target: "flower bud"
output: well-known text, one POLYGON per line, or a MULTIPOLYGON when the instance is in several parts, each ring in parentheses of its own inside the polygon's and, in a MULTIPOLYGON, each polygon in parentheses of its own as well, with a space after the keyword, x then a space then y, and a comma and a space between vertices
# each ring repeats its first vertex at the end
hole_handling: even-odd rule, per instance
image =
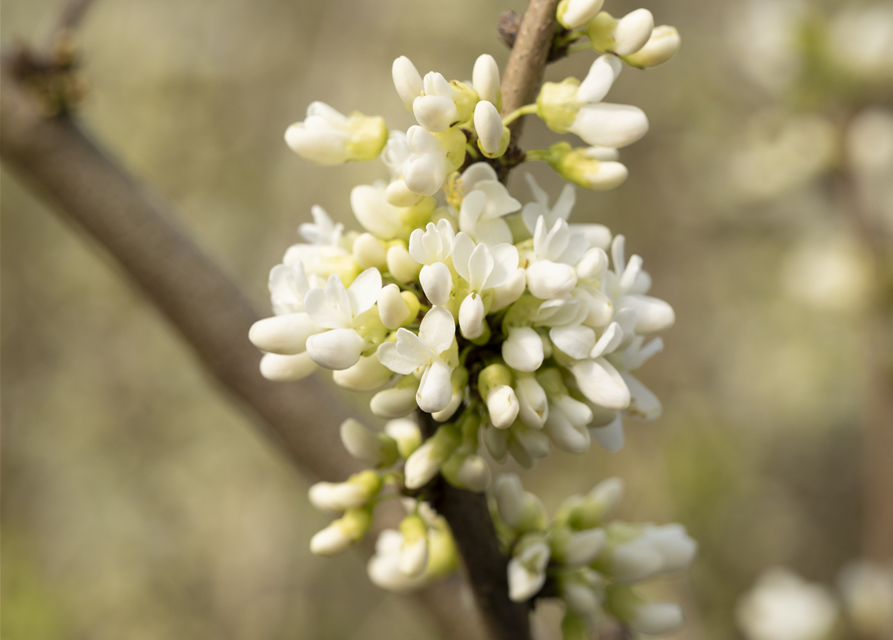
POLYGON ((402 418, 414 412, 417 406, 415 396, 417 387, 413 386, 402 387, 398 386, 393 388, 384 390, 377 393, 370 401, 370 408, 373 414, 379 417, 392 419, 397 418, 402 418))
POLYGON ((559 4, 557 10, 557 17, 560 24, 568 29, 574 29, 584 25, 592 20, 602 7, 604 0, 562 0, 559 4))
POLYGON ((473 86, 480 99, 492 103, 498 107, 501 101, 500 78, 498 66, 494 58, 488 54, 482 54, 477 58, 473 69, 472 80, 473 86))
POLYGON ((309 491, 309 498, 314 507, 322 511, 345 511, 363 506, 381 490, 382 482, 378 474, 371 470, 367 470, 351 476, 347 482, 341 483, 334 483, 322 482, 314 484, 309 491))
POLYGON ((402 574, 409 576, 418 576, 424 571, 428 561, 428 551, 427 526, 422 518, 418 515, 410 515, 403 519, 400 525, 400 530, 403 535, 403 539, 400 552, 399 567, 402 574))
POLYGON ((324 103, 314 102, 308 107, 307 116, 304 122, 292 124, 285 133, 285 140, 289 147, 307 161, 323 166, 331 166, 350 161, 367 161, 378 157, 387 142, 388 130, 382 117, 368 117, 356 112, 347 117, 324 103))
POLYGON ((533 429, 542 429, 548 414, 548 401, 545 391, 533 375, 518 374, 515 385, 515 389, 519 404, 519 417, 526 426, 533 429))
POLYGON ((591 615, 599 610, 600 603, 598 595, 592 587, 582 581, 576 580, 566 580, 561 583, 560 593, 570 611, 582 615, 591 615))
POLYGON ((634 67, 645 68, 655 67, 664 64, 674 57, 680 48, 681 40, 678 32, 675 27, 665 25, 654 28, 650 38, 643 48, 636 52, 623 58, 626 63, 634 67))
POLYGON ((524 491, 518 476, 512 473, 498 475, 494 482, 494 496, 500 517, 507 526, 519 532, 528 532, 541 530, 545 527, 547 520, 545 509, 540 500, 533 494, 524 491))
POLYGON ((457 121, 459 116, 457 107, 454 101, 449 97, 436 95, 426 95, 415 98, 412 108, 414 116, 423 128, 432 133, 438 133, 444 131, 457 121))
POLYGON ((490 310, 492 314, 499 311, 518 300, 524 292, 526 287, 526 271, 522 268, 516 268, 509 276, 505 283, 493 289, 493 297, 490 310))
POLYGON ((418 489, 425 485, 437 474, 441 465, 458 446, 459 442, 458 438, 452 430, 442 425, 438 430, 436 434, 425 442, 407 459, 405 467, 405 484, 408 489, 418 489))
POLYGON ((510 138, 510 133, 503 123, 499 113, 493 103, 483 100, 477 103, 474 113, 474 124, 478 137, 478 146, 485 156, 489 158, 495 158, 504 154, 510 138))
POLYGON ((508 566, 509 597, 514 602, 523 602, 528 600, 541 590, 545 582, 546 577, 545 570, 549 560, 550 553, 549 548, 545 543, 540 541, 529 545, 513 557, 508 566))
POLYGON ((510 427, 517 417, 520 409, 519 403, 512 387, 503 384, 492 389, 488 395, 486 401, 491 423, 497 428, 504 429, 510 427))
POLYGON ((437 262, 422 267, 419 277, 425 295, 432 304, 438 306, 443 306, 449 301, 453 283, 451 271, 447 265, 442 262, 437 262))
POLYGON ((570 422, 561 410, 552 404, 544 427, 544 431, 558 448, 571 453, 585 453, 589 449, 591 437, 586 427, 577 427, 570 422))
POLYGON ((572 497, 563 504, 557 519, 578 530, 591 530, 601 525, 609 513, 616 507, 622 496, 622 481, 618 478, 609 478, 596 485, 588 495, 572 497))
POLYGON ((691 565, 697 553, 698 545, 688 534, 684 526, 680 524, 670 524, 646 528, 645 535, 652 545, 661 555, 663 559, 662 571, 667 573, 680 571, 691 565))
POLYGON ((639 140, 647 133, 649 126, 647 117, 642 110, 635 106, 604 103, 586 104, 580 109, 568 131, 577 135, 590 145, 619 148, 629 145, 639 140))
POLYGON ((619 56, 631 55, 644 47, 651 36, 654 26, 653 14, 646 9, 638 9, 617 20, 605 12, 597 15, 589 24, 588 33, 592 46, 597 51, 614 53, 619 56))
POLYGON ((675 313, 672 307, 664 301, 650 296, 636 294, 622 297, 618 303, 618 310, 629 309, 635 312, 635 333, 642 335, 651 335, 664 331, 672 326, 675 322, 675 313))
POLYGON ((412 318, 410 315, 410 309, 403 297, 399 288, 394 284, 389 284, 382 288, 379 294, 378 301, 378 308, 381 320, 385 327, 389 330, 394 331, 408 323, 412 318))
POLYGON ((451 382, 452 368, 441 360, 435 360, 425 369, 416 394, 416 401, 421 410, 431 414, 444 410, 449 405, 453 395, 451 382))
POLYGON ((384 270, 386 263, 386 255, 385 244, 373 235, 367 232, 358 236, 353 243, 352 252, 354 258, 361 269, 376 268, 380 270, 384 270))
POLYGON ((595 360, 584 360, 576 363, 569 368, 576 380, 580 390, 589 401, 602 407, 610 409, 622 410, 629 406, 631 398, 630 392, 624 380, 614 367, 605 358, 599 358, 595 360))
POLYGON ((473 292, 467 295, 460 306, 459 313, 459 324, 462 335, 467 339, 472 340, 478 338, 484 333, 485 323, 485 309, 482 298, 478 293, 473 292))
POLYGON ((595 528, 571 533, 562 539, 560 545, 552 544, 553 554, 561 563, 570 566, 581 566, 590 564, 604 549, 607 539, 604 529, 595 528))
POLYGON ((371 514, 364 509, 349 509, 344 516, 313 536, 310 543, 311 553, 322 556, 331 556, 339 554, 358 542, 370 528, 372 523, 371 514))
POLYGON ((373 391, 387 384, 394 373, 382 365, 375 354, 368 357, 361 357, 357 363, 346 369, 333 372, 333 379, 335 383, 344 388, 362 392, 373 391))
POLYGON ((314 323, 306 313, 295 313, 269 317, 258 321, 253 324, 249 332, 249 340, 261 350, 282 355, 294 355, 305 351, 307 339, 311 336, 324 330, 314 323))
MULTIPOLYGON (((448 161, 448 150, 443 147, 437 138, 421 126, 412 126, 407 132, 407 143, 412 153, 403 166, 403 178, 409 190, 419 195, 429 196, 435 194, 441 187, 450 168, 448 161)), ((464 152, 464 135, 462 135, 463 145, 462 151, 464 152)))
POLYGON ((401 56, 394 60, 392 67, 392 77, 397 92, 407 109, 412 109, 415 98, 423 95, 424 91, 422 78, 413 63, 406 56, 401 56))
POLYGON ((681 629, 684 623, 684 616, 681 607, 674 603, 645 603, 639 606, 630 622, 630 626, 633 631, 649 635, 662 635, 675 632, 681 629))
POLYGON ((577 117, 581 104, 578 98, 578 91, 581 83, 576 78, 567 78, 560 83, 547 82, 542 85, 536 101, 537 109, 537 114, 546 124, 549 128, 557 133, 567 133, 577 117))
POLYGON ((583 188, 594 190, 607 190, 615 188, 624 182, 628 176, 628 169, 620 162, 598 160, 594 157, 598 152, 593 152, 594 147, 573 149, 567 142, 554 144, 550 149, 551 155, 547 160, 554 170, 567 180, 583 188))
POLYGON ((542 300, 560 298, 570 293, 577 284, 577 274, 572 266, 547 260, 539 260, 527 267, 527 287, 534 296, 542 300))
POLYGON ((302 379, 312 374, 318 367, 306 352, 293 355, 281 355, 270 353, 265 354, 260 360, 260 371, 262 376, 270 381, 281 382, 294 381, 302 379))
POLYGON ((389 247, 386 255, 386 259, 388 270, 395 279, 403 283, 415 281, 422 266, 412 258, 407 249, 402 243, 394 243, 389 247))
POLYGON ((421 431, 418 426, 412 419, 400 419, 390 420, 385 426, 385 433, 396 442, 398 451, 401 458, 406 459, 421 445, 422 439, 421 431))
POLYGON ((623 63, 615 56, 608 53, 597 58, 590 67, 589 71, 578 89, 576 98, 578 102, 587 103, 597 103, 602 101, 621 72, 623 63))
POLYGON ((543 343, 539 334, 533 329, 529 327, 509 327, 508 332, 508 337, 502 346, 501 352, 504 360, 509 367, 521 372, 532 372, 537 370, 542 364, 544 358, 543 343))
POLYGON ((403 179, 399 179, 391 182, 388 186, 385 191, 386 198, 389 203, 394 206, 403 208, 412 206, 419 202, 421 196, 411 191, 408 187, 403 179))
POLYGON ((395 463, 397 459, 397 443, 386 434, 376 434, 367 429, 364 425, 353 419, 349 419, 342 423, 340 430, 341 441, 352 457, 376 467, 387 467, 395 463))
POLYGON ((477 492, 484 492, 489 485, 491 476, 490 468, 486 461, 478 455, 473 454, 465 457, 458 469, 457 477, 462 486, 470 491, 477 492))
POLYGON ((663 557, 649 540, 642 536, 624 544, 619 545, 611 552, 608 565, 608 571, 617 582, 629 584, 645 580, 659 573, 663 565, 663 557))
POLYGON ((314 335, 307 339, 307 352, 316 364, 322 367, 333 370, 340 370, 349 368, 358 362, 363 351, 368 346, 364 338, 356 331, 352 329, 336 329, 314 335))

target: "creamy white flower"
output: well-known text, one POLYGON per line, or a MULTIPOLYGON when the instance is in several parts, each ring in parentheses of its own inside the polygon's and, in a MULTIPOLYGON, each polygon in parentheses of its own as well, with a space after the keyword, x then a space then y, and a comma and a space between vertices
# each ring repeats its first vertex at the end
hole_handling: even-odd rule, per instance
POLYGON ((341 442, 351 456, 373 466, 379 466, 385 459, 385 446, 384 442, 387 438, 383 439, 371 431, 358 421, 354 419, 348 419, 341 424, 340 431, 341 442))
MULTIPOLYGON (((625 309, 634 312, 635 323, 634 332, 640 335, 650 335, 666 330, 675 323, 675 315, 671 306, 665 302, 656 298, 644 295, 650 285, 650 278, 642 270, 642 258, 636 255, 632 256, 627 264, 624 257, 625 239, 622 235, 617 235, 612 242, 612 254, 613 268, 609 285, 611 298, 616 301, 618 314, 625 309)), ((627 331, 628 340, 632 339, 632 333, 627 331)))
POLYGON ((545 582, 546 576, 545 571, 550 555, 549 547, 543 542, 538 542, 527 547, 510 561, 508 567, 509 597, 514 602, 523 602, 528 600, 541 590, 545 582))
POLYGON ((395 279, 403 283, 408 283, 417 279, 420 271, 420 266, 412 257, 405 246, 401 243, 395 243, 387 249, 386 259, 388 270, 395 279))
POLYGON ((418 71, 411 61, 406 56, 401 56, 394 60, 392 67, 392 77, 397 92, 407 109, 411 110, 415 99, 424 94, 424 86, 422 78, 418 71))
POLYGON ((592 437, 604 448, 608 451, 613 453, 622 449, 625 441, 622 418, 619 412, 608 424, 599 426, 590 426, 589 430, 592 437))
POLYGON ((367 566, 367 572, 371 581, 376 585, 386 590, 398 593, 405 593, 423 586, 427 581, 423 573, 415 576, 408 575, 402 571, 400 567, 403 543, 403 536, 401 532, 393 529, 385 529, 379 535, 375 549, 375 554, 371 557, 367 566))
POLYGON ((567 29, 573 29, 584 25, 590 22, 600 10, 605 0, 563 0, 559 5, 557 11, 557 16, 560 23, 567 29))
MULTIPOLYGON (((470 291, 461 304, 459 315, 459 323, 464 337, 474 339, 481 335, 484 329, 484 306, 481 295, 486 291, 503 285, 517 268, 519 259, 518 251, 513 245, 505 243, 496 244, 490 247, 482 243, 476 246, 473 240, 463 231, 456 236, 453 246, 453 264, 460 277, 468 283, 470 291)), ((471 197, 477 192, 472 192, 471 197)))
POLYGON ((643 534, 653 547, 661 554, 663 561, 661 572, 676 572, 687 568, 693 561, 697 553, 698 545, 688 534, 684 526, 680 524, 668 524, 660 526, 647 526, 643 534))
POLYGON ((455 100, 457 96, 455 91, 447 80, 440 73, 430 72, 423 78, 423 94, 413 100, 412 109, 418 123, 427 130, 433 133, 443 132, 458 120, 459 114, 455 100))
POLYGON ((445 305, 449 300, 453 284, 451 271, 444 262, 452 252, 454 233, 452 226, 448 220, 442 219, 436 224, 428 223, 426 230, 418 229, 414 230, 410 238, 409 247, 409 253, 416 261, 423 265, 420 274, 420 282, 425 293, 431 303, 438 306, 445 305))
POLYGON ((403 177, 407 187, 414 193, 425 196, 434 195, 441 188, 449 170, 449 165, 446 151, 432 134, 420 126, 412 126, 407 132, 407 143, 411 154, 404 163, 402 171, 403 177))
POLYGON ((481 150, 489 157, 495 156, 499 152, 505 129, 499 113, 494 104, 482 99, 475 107, 474 116, 474 124, 479 140, 481 150))
POLYGON ((379 311, 380 318, 387 329, 394 331, 404 325, 410 318, 410 308, 401 294, 399 287, 394 284, 390 284, 383 287, 380 291, 377 302, 379 311))
POLYGON ((397 341, 384 343, 378 347, 378 357, 383 364, 396 373, 406 374, 415 373, 421 380, 416 396, 419 407, 424 411, 431 413, 444 409, 450 401, 452 394, 452 386, 450 380, 453 368, 441 358, 453 344, 455 333, 455 323, 451 314, 442 307, 434 307, 423 317, 418 336, 402 327, 397 332, 397 341))
POLYGON ((271 353, 265 353, 260 362, 260 371, 264 378, 272 381, 281 382, 301 380, 313 373, 319 368, 305 352, 292 355, 282 355, 271 353))
POLYGON ((370 233, 364 233, 359 235, 353 243, 352 254, 357 263, 362 269, 375 268, 382 270, 386 269, 386 249, 385 245, 381 240, 370 233))
POLYGON ((636 632, 651 635, 661 635, 675 632, 682 628, 684 621, 684 617, 681 607, 674 603, 644 603, 637 608, 630 624, 631 628, 636 632))
POLYGON ((402 174, 403 166, 411 154, 408 144, 406 133, 401 131, 391 131, 387 142, 381 154, 380 158, 387 168, 392 181, 402 178, 402 174))
POLYGON ((411 386, 400 386, 378 392, 370 401, 370 409, 375 416, 391 419, 402 418, 412 413, 417 408, 416 397, 417 385, 411 386))
POLYGON ((536 330, 530 327, 509 327, 508 336, 501 348, 502 357, 508 366, 520 372, 534 372, 541 366, 544 359, 543 342, 536 330))
POLYGON ((577 282, 577 275, 574 266, 589 246, 582 235, 572 234, 566 222, 562 219, 558 219, 551 229, 547 229, 544 216, 538 219, 535 229, 533 240, 533 252, 527 270, 527 287, 534 296, 541 299, 563 298, 573 290, 577 282))
POLYGON ((659 550, 644 535, 613 548, 610 558, 609 570, 613 578, 618 582, 628 584, 639 582, 647 579, 659 573, 664 565, 664 559, 659 550))
POLYGON ((628 407, 631 399, 630 391, 623 378, 610 362, 604 358, 597 358, 575 362, 569 369, 574 376, 580 390, 589 401, 602 407, 620 410, 628 407))
POLYGON ((476 59, 473 70, 472 79, 473 88, 481 100, 490 102, 495 105, 499 103, 500 87, 500 77, 498 65, 493 57, 488 54, 482 54, 476 59))
POLYGON ((325 103, 313 101, 308 108, 306 120, 293 124, 285 132, 285 140, 290 148, 307 161, 323 166, 334 166, 350 161, 372 160, 379 155, 387 140, 388 132, 383 119, 379 117, 369 117, 358 114, 345 116, 325 103))
POLYGON ((582 566, 591 563, 601 552, 605 546, 607 539, 604 529, 594 528, 586 530, 575 532, 565 544, 561 552, 561 562, 568 566, 582 566))
POLYGON ((520 267, 513 271, 503 285, 494 288, 490 312, 494 313, 503 309, 519 299, 526 289, 526 270, 520 267))
MULTIPOLYGON (((538 219, 543 216, 547 230, 552 228, 559 219, 567 221, 576 201, 576 192, 573 186, 569 184, 565 185, 554 206, 549 208, 549 196, 538 184, 532 174, 526 173, 525 177, 535 201, 523 205, 522 218, 531 236, 535 233, 538 219)), ((582 234, 590 246, 607 249, 611 241, 611 232, 606 226, 599 224, 568 224, 572 234, 582 234)), ((618 152, 614 149, 592 147, 588 150, 598 155, 598 160, 616 160, 618 152)))
POLYGON ((409 457, 420 445, 422 441, 422 436, 421 431, 416 422, 410 419, 395 419, 388 422, 385 426, 385 433, 397 443, 398 450, 400 454, 404 459, 409 457))
POLYGON ((653 29, 651 36, 645 46, 633 54, 624 57, 624 61, 632 66, 643 68, 649 68, 658 66, 667 62, 675 56, 681 46, 681 40, 678 32, 674 27, 663 25, 653 29))
POLYGON ((330 331, 316 334, 307 339, 307 350, 314 362, 328 369, 345 369, 357 363, 362 353, 368 346, 364 337, 354 329, 355 322, 359 316, 369 310, 375 303, 381 288, 381 276, 377 269, 368 269, 359 275, 347 290, 338 276, 330 276, 325 288, 315 288, 310 290, 305 299, 305 306, 310 317, 317 325, 330 331))
POLYGON ((344 388, 362 392, 374 391, 386 385, 393 376, 393 373, 378 361, 377 356, 373 355, 366 357, 361 357, 357 363, 346 369, 333 371, 333 379, 335 383, 344 388))
POLYGON ((352 210, 356 218, 365 229, 382 240, 390 240, 396 238, 403 238, 407 237, 407 231, 400 217, 401 210, 387 201, 386 188, 384 182, 379 182, 373 185, 362 185, 354 187, 351 192, 350 201, 352 210))
POLYGON ((457 180, 457 187, 464 195, 459 214, 459 228, 477 242, 493 245, 512 242, 512 235, 507 223, 502 218, 506 215, 520 209, 522 204, 510 196, 505 186, 500 183, 494 169, 486 163, 475 163, 465 170, 457 180))
POLYGON ((519 417, 526 426, 533 429, 542 429, 549 414, 548 401, 545 391, 533 375, 521 373, 517 375, 515 390, 519 405, 519 417))
POLYGON ((605 13, 600 14, 589 24, 589 35, 593 48, 599 51, 608 51, 621 56, 631 55, 644 47, 648 41, 654 28, 654 21, 652 13, 646 9, 636 9, 618 20, 605 13))
POLYGON ((591 436, 586 427, 592 419, 592 411, 583 403, 575 400, 568 395, 564 395, 550 402, 548 416, 545 422, 544 431, 558 448, 571 453, 584 453, 589 449, 591 436))
POLYGON ((739 602, 736 612, 738 624, 748 640, 822 640, 829 633, 837 618, 837 605, 829 592, 822 586, 806 582, 787 569, 775 568, 763 573, 754 588, 739 602))
POLYGON ((574 122, 567 130, 577 135, 590 145, 618 148, 630 145, 639 140, 647 133, 649 126, 647 118, 643 111, 635 106, 604 103, 588 104, 580 109, 574 122))
POLYGON ((490 482, 491 474, 489 466, 485 460, 480 456, 473 454, 466 457, 459 469, 457 474, 459 480, 465 488, 471 491, 478 492, 482 492, 486 490, 490 482))
POLYGON ((491 422, 495 428, 503 429, 508 428, 514 422, 518 415, 520 408, 518 400, 512 387, 505 385, 500 385, 493 388, 487 396, 486 402, 491 422))
POLYGON ((546 516, 545 507, 536 495, 524 491, 519 477, 512 472, 498 475, 494 483, 493 492, 500 518, 506 525, 515 530, 521 532, 535 531, 543 528, 546 523, 546 516))
POLYGON ((325 329, 317 325, 307 313, 290 313, 283 315, 279 315, 257 321, 251 328, 249 332, 249 340, 256 346, 265 351, 285 356, 299 354, 305 351, 307 342, 310 337, 321 332, 325 329))

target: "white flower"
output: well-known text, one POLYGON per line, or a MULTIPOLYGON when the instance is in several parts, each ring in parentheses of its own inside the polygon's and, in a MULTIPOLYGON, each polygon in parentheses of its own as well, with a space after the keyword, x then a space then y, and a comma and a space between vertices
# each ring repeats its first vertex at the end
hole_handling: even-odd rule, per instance
POLYGON ((582 235, 572 234, 566 222, 562 219, 558 219, 551 229, 547 229, 545 219, 542 215, 538 220, 535 228, 533 240, 533 252, 527 270, 527 287, 534 296, 541 299, 561 298, 569 294, 577 284, 577 275, 573 265, 577 263, 588 248, 588 243, 582 235))
POLYGON ((387 140, 388 131, 381 117, 369 117, 356 113, 348 117, 322 102, 312 102, 308 108, 305 121, 290 125, 285 134, 285 140, 289 147, 299 155, 310 162, 323 166, 332 166, 342 164, 348 161, 360 161, 373 159, 379 155, 387 140))
POLYGON ((678 32, 674 27, 664 25, 654 28, 649 40, 644 47, 635 53, 624 57, 624 61, 632 66, 643 68, 655 67, 667 62, 675 56, 681 46, 681 40, 678 32))
POLYGON ((487 396, 486 402, 491 422, 494 427, 501 429, 508 428, 514 422, 518 415, 520 408, 518 400, 512 387, 505 385, 500 385, 493 388, 487 396))
POLYGON ((307 313, 291 313, 283 315, 279 315, 257 321, 251 328, 249 332, 249 340, 256 346, 265 351, 281 355, 295 355, 305 351, 307 342, 310 337, 324 330, 315 323, 307 313))
POLYGON ((399 287, 394 284, 390 284, 383 287, 379 294, 377 302, 381 321, 386 328, 393 331, 404 325, 410 318, 410 308, 401 294, 399 287))
POLYGON ((386 188, 384 182, 379 182, 374 185, 360 185, 353 188, 350 197, 351 208, 356 218, 365 229, 382 240, 390 240, 396 238, 406 238, 409 232, 400 217, 401 209, 388 202, 386 194, 386 188))
POLYGON ((457 187, 465 193, 459 213, 459 228, 477 242, 493 245, 512 242, 512 234, 503 216, 521 209, 521 203, 511 197, 504 185, 499 182, 495 170, 487 163, 475 163, 463 172, 457 181, 457 187))
POLYGON ((628 56, 642 49, 648 41, 654 28, 654 21, 652 13, 646 9, 636 9, 618 20, 605 13, 600 14, 590 23, 588 32, 593 48, 599 51, 615 53, 620 56, 628 56))
MULTIPOLYGON (((276 316, 257 321, 249 330, 249 340, 259 348, 272 354, 283 356, 291 356, 305 352, 307 338, 323 330, 314 323, 304 311, 304 299, 311 286, 300 262, 292 265, 279 264, 270 271, 269 282, 272 306, 276 316)), ((274 377, 268 379, 299 379, 290 376, 306 369, 304 360, 286 360, 273 358, 262 361, 262 370, 274 377)))
POLYGON ((493 492, 500 518, 507 526, 519 532, 526 532, 538 530, 544 527, 546 523, 546 515, 545 508, 537 496, 529 492, 525 492, 517 475, 512 472, 498 475, 495 481, 493 492))
POLYGON ((604 103, 586 105, 580 109, 574 122, 568 130, 577 135, 590 145, 594 145, 615 148, 627 146, 641 139, 647 132, 649 127, 647 118, 643 111, 635 106, 604 103))
POLYGON ((403 544, 403 536, 401 532, 393 529, 385 529, 379 534, 374 553, 367 566, 367 572, 371 581, 376 585, 389 591, 400 593, 411 591, 424 585, 426 581, 423 573, 418 575, 410 576, 403 572, 400 568, 403 544))
POLYGON ((393 377, 393 373, 378 361, 377 356, 373 355, 366 357, 361 357, 356 364, 343 370, 333 371, 333 381, 340 386, 351 390, 364 392, 377 390, 382 387, 393 377))
POLYGON ((848 617, 858 632, 866 637, 874 637, 878 638, 889 637, 893 630, 893 571, 890 567, 864 560, 856 560, 847 564, 841 572, 838 583, 848 617))
POLYGON ((398 386, 378 392, 370 401, 370 409, 375 416, 392 419, 402 418, 412 413, 417 408, 416 395, 418 384, 410 386, 398 386))
POLYGON ((650 278, 641 269, 643 260, 635 254, 626 264, 624 257, 625 238, 619 234, 612 242, 612 250, 613 270, 610 296, 616 301, 618 314, 626 308, 634 313, 635 321, 634 332, 640 335, 651 335, 666 330, 675 323, 675 315, 671 306, 665 302, 656 298, 644 295, 650 286, 650 278))
POLYGON ((643 581, 659 573, 664 565, 664 559, 659 550, 644 536, 640 536, 630 541, 618 546, 612 551, 609 566, 612 577, 618 582, 628 584, 643 581))
MULTIPOLYGON (((538 184, 531 174, 525 172, 525 178, 534 197, 534 201, 524 205, 522 212, 522 219, 531 235, 535 234, 538 218, 543 216, 546 228, 552 228, 559 219, 567 221, 576 201, 576 192, 572 185, 565 185, 554 206, 550 210, 549 203, 549 196, 538 184)), ((606 226, 599 224, 568 224, 572 234, 582 234, 591 247, 599 247, 605 249, 610 245, 611 237, 611 232, 606 226)), ((608 159, 605 155, 605 151, 613 153, 616 157, 616 150, 591 148, 596 150, 601 159, 608 159)))
POLYGON ((631 628, 636 632, 651 635, 661 635, 678 631, 684 625, 684 616, 681 608, 676 603, 643 603, 637 609, 630 623, 631 628))
POLYGON ((452 395, 452 387, 450 380, 453 368, 442 359, 453 344, 455 333, 455 323, 451 314, 442 307, 434 307, 423 317, 418 336, 403 328, 397 330, 397 343, 389 342, 381 344, 378 349, 379 360, 392 371, 403 374, 415 373, 421 380, 416 396, 419 407, 429 413, 440 411, 448 405, 452 395))
POLYGON ((459 468, 457 475, 459 480, 464 487, 471 491, 478 492, 482 492, 486 490, 489 485, 491 474, 489 466, 485 460, 480 456, 473 454, 466 457, 459 468))
POLYGON ((326 556, 337 555, 357 543, 365 534, 371 526, 371 515, 365 509, 349 509, 342 518, 334 521, 330 525, 313 536, 310 543, 311 552, 317 555, 326 556))
POLYGON ((392 181, 396 180, 401 178, 404 164, 411 154, 408 144, 406 133, 401 131, 391 131, 387 142, 381 154, 380 158, 387 168, 392 181))
POLYGON ((604 358, 578 361, 569 368, 575 379, 580 390, 589 401, 604 408, 621 410, 629 406, 631 398, 630 391, 623 378, 610 362, 604 358))
POLYGON ((537 370, 541 365, 544 359, 543 345, 542 338, 532 327, 509 327, 508 336, 501 348, 502 356, 508 366, 520 372, 532 372, 537 370))
POLYGON ((473 87, 481 100, 489 102, 495 105, 499 103, 500 87, 500 76, 498 66, 494 58, 488 54, 482 54, 476 59, 473 70, 472 79, 473 87))
POLYGON ((549 546, 544 542, 538 542, 527 547, 510 561, 508 567, 509 597, 514 602, 523 602, 528 600, 541 590, 545 582, 546 576, 545 571, 550 555, 549 546))
POLYGON ((558 4, 557 15, 559 21, 566 29, 574 29, 590 22, 600 10, 603 4, 604 0, 563 0, 558 4))
POLYGON ((446 130, 458 120, 459 114, 455 101, 456 93, 447 80, 440 73, 430 72, 423 78, 423 94, 415 98, 412 105, 412 110, 420 126, 433 133, 438 133, 446 130))
POLYGON ((478 135, 480 148, 487 157, 493 157, 498 156, 505 131, 503 123, 499 113, 494 104, 482 99, 475 107, 474 116, 474 126, 478 135))
POLYGON ((584 453, 589 449, 591 436, 586 427, 592 419, 592 411, 585 404, 574 399, 568 395, 564 395, 549 402, 549 410, 544 429, 556 447, 571 453, 584 453))
POLYGON ((739 602, 736 613, 738 623, 748 640, 822 640, 829 633, 837 618, 837 605, 829 592, 822 586, 806 582, 787 569, 775 568, 762 574, 753 590, 739 602))
POLYGON ((515 385, 515 390, 519 405, 519 416, 522 422, 531 429, 542 429, 548 416, 548 401, 545 391, 532 374, 518 374, 515 385))
POLYGON ((385 425, 385 433, 397 443, 398 451, 401 457, 406 459, 421 445, 422 439, 421 431, 415 421, 406 418, 391 420, 385 425))
POLYGON ((292 355, 281 355, 267 352, 262 358, 260 364, 260 371, 264 378, 272 381, 283 382, 300 380, 310 375, 317 370, 318 366, 314 363, 308 354, 306 352, 292 355))
MULTIPOLYGON (((470 291, 461 304, 459 314, 459 322, 463 337, 474 340, 484 332, 484 304, 481 296, 486 291, 503 285, 518 267, 519 255, 517 249, 512 244, 502 243, 490 247, 482 243, 476 246, 471 237, 462 231, 455 238, 453 245, 453 264, 460 277, 468 283, 470 291)), ((475 197, 476 192, 472 192, 471 197, 475 197)))
POLYGON ((334 275, 329 278, 325 288, 315 288, 310 290, 305 299, 305 305, 309 316, 317 325, 330 331, 313 335, 307 339, 307 350, 314 362, 325 368, 338 370, 347 368, 355 364, 368 346, 364 337, 354 329, 356 318, 373 307, 376 301, 381 287, 381 276, 377 269, 372 268, 365 271, 356 278, 349 288, 345 288, 340 278, 334 275))
POLYGON ((688 567, 693 561, 697 552, 698 545, 688 534, 684 526, 680 524, 668 524, 660 526, 646 526, 643 535, 660 554, 663 560, 661 571, 666 573, 680 571, 688 567))
POLYGON ((370 233, 366 232, 359 235, 354 242, 352 248, 352 255, 361 269, 365 269, 374 267, 382 270, 386 268, 386 248, 384 242, 370 233))
POLYGON ((434 436, 427 440, 408 457, 405 466, 405 486, 410 489, 418 489, 428 483, 438 472, 441 466, 449 457, 459 444, 458 439, 442 426, 434 436))
POLYGON ((418 229, 414 230, 410 237, 409 248, 410 255, 419 263, 425 265, 420 272, 420 282, 425 293, 431 303, 438 306, 445 305, 449 300, 453 283, 451 271, 444 262, 452 253, 455 233, 449 221, 442 218, 437 224, 428 223, 426 230, 418 229))
POLYGON ((424 84, 421 76, 411 61, 406 56, 401 56, 394 60, 392 67, 392 76, 397 92, 407 109, 412 109, 414 100, 424 94, 424 84))
POLYGON ((605 530, 598 528, 574 532, 564 545, 561 551, 561 562, 568 566, 581 566, 590 564, 601 552, 604 548, 607 540, 605 530))
POLYGON ((407 132, 407 143, 411 153, 403 165, 402 174, 407 187, 414 193, 425 196, 434 195, 442 186, 450 167, 447 157, 447 152, 433 135, 420 126, 412 126, 407 132))
POLYGON ((341 424, 340 431, 341 442, 351 456, 373 466, 381 465, 385 460, 386 455, 384 450, 387 437, 383 439, 355 419, 348 419, 341 424))

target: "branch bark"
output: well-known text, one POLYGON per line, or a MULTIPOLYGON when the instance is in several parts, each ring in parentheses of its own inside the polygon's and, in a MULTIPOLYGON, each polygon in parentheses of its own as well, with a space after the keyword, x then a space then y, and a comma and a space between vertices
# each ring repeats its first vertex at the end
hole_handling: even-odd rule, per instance
MULTIPOLYGON (((260 317, 231 278, 207 257, 174 222, 174 213, 166 202, 130 175, 68 117, 47 118, 32 94, 14 77, 8 59, 0 60, 0 121, 0 155, 5 163, 69 221, 74 223, 102 246, 180 334, 213 379, 253 414, 255 424, 311 479, 339 480, 358 470, 360 466, 343 451, 336 426, 348 415, 344 403, 320 401, 333 395, 321 381, 312 377, 297 383, 272 383, 259 376, 259 351, 246 340, 249 327, 260 317)), ((454 582, 432 586, 417 597, 447 637, 482 639, 478 616, 464 604, 454 582)))

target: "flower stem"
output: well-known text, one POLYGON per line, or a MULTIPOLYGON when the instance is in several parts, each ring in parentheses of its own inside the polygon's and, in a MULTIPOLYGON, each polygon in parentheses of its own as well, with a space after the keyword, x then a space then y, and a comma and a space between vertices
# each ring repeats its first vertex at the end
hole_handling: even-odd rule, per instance
POLYGON ((475 160, 479 158, 479 154, 476 146, 470 143, 466 143, 466 152, 475 160))
POLYGON ((515 110, 503 118, 503 125, 506 126, 518 118, 522 116, 536 113, 537 108, 537 104, 528 104, 515 110))
POLYGON ((525 152, 525 161, 541 161, 548 162, 551 156, 551 152, 547 149, 530 149, 525 152))
POLYGON ((593 50, 590 42, 587 38, 587 40, 580 42, 575 42, 568 47, 567 52, 568 57, 573 54, 593 50))

